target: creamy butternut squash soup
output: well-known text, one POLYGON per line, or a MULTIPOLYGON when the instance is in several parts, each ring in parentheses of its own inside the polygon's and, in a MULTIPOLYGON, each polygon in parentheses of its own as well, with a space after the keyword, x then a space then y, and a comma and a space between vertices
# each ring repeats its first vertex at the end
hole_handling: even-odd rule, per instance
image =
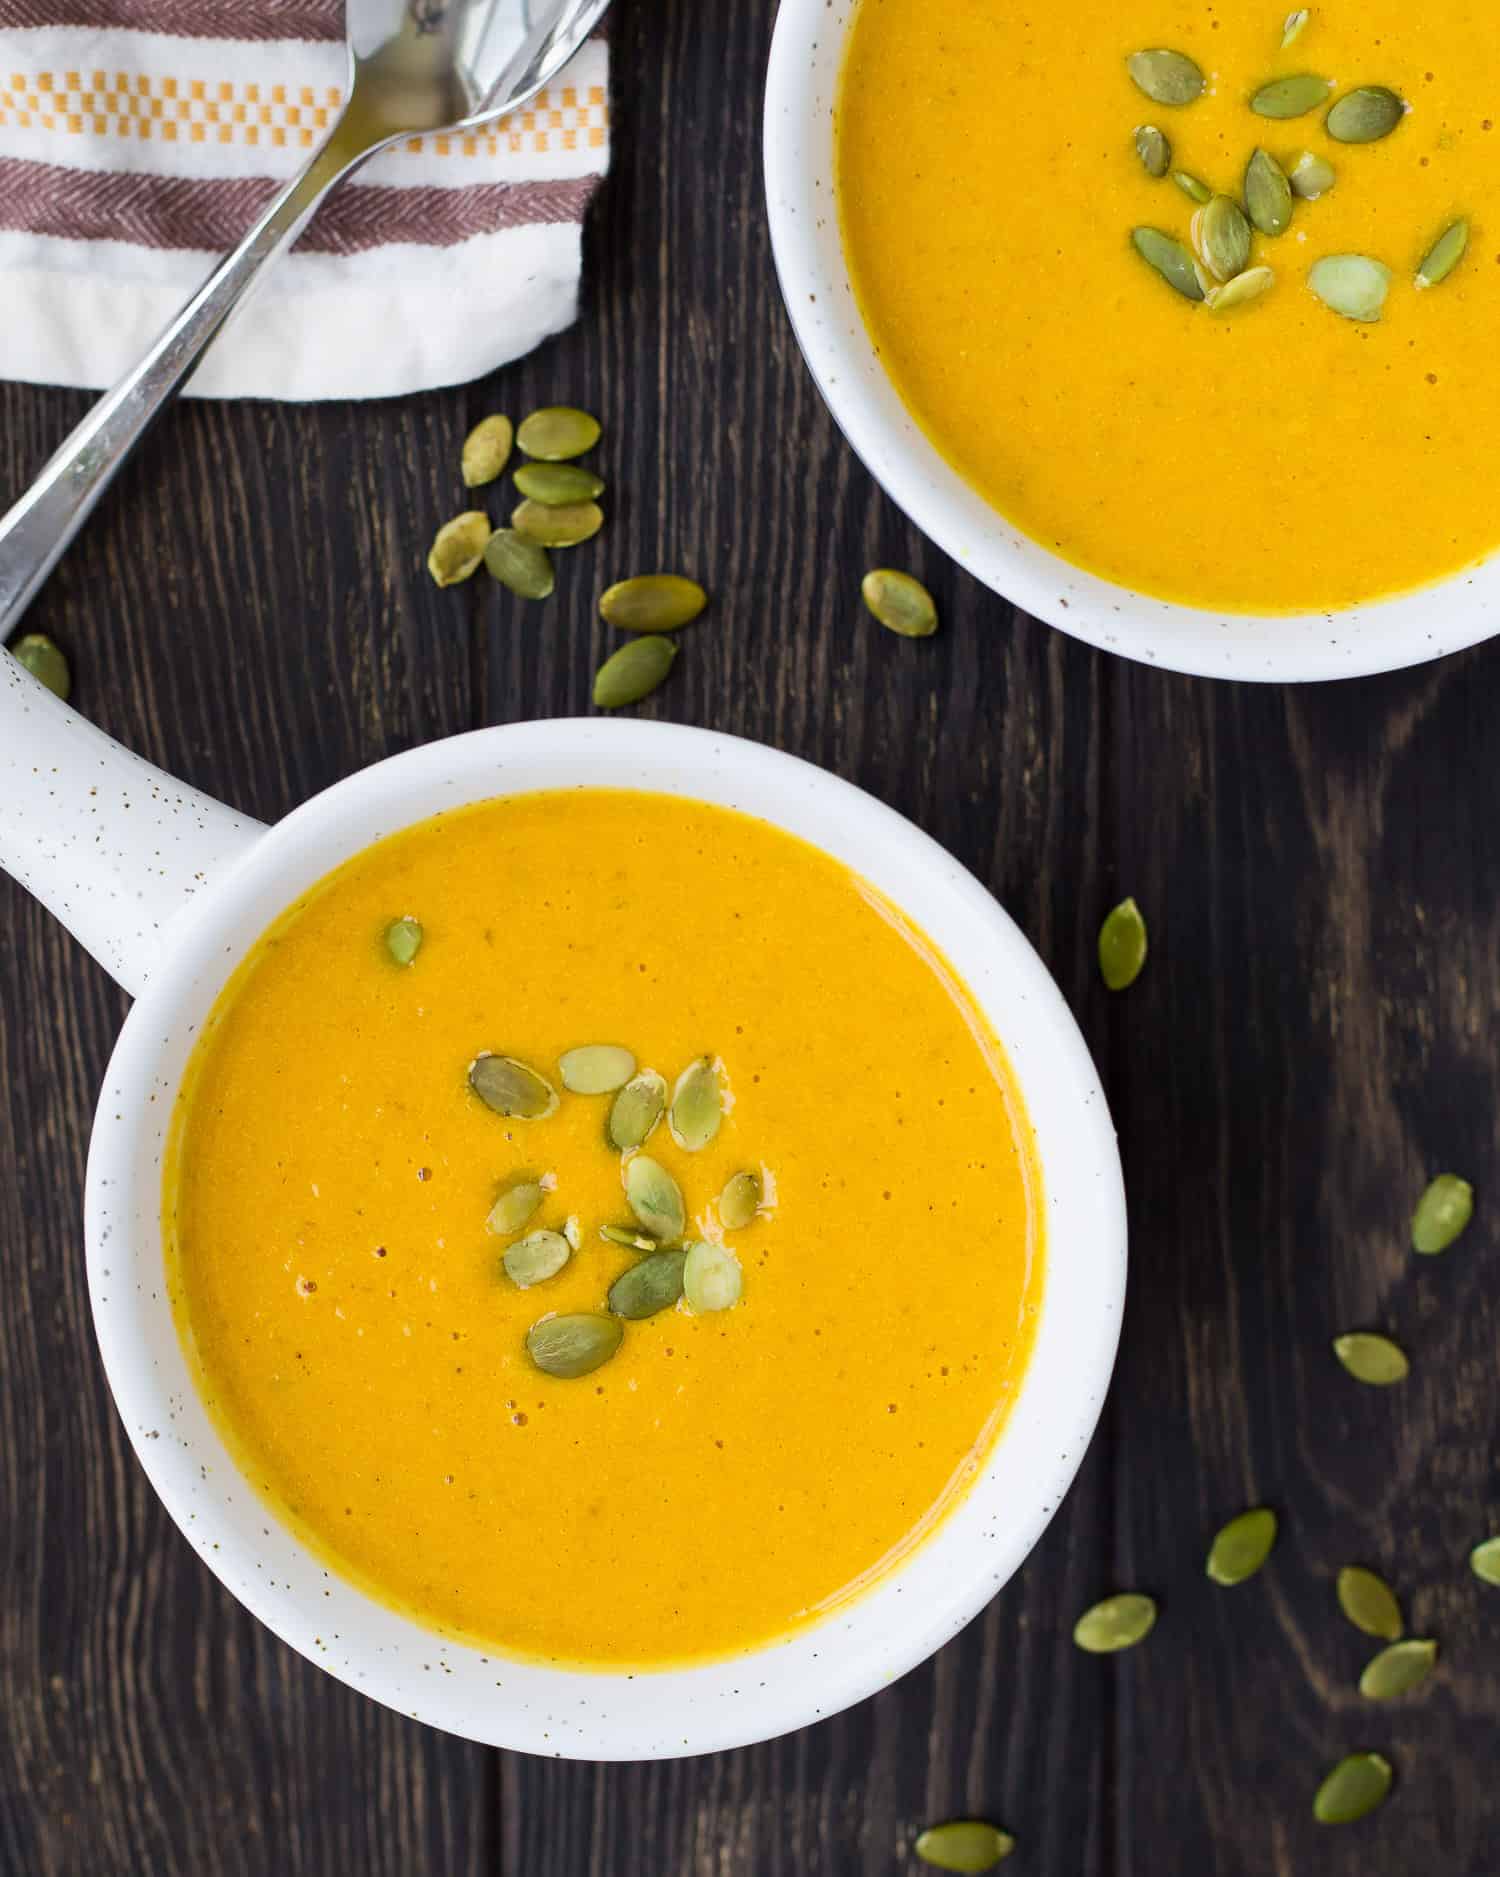
POLYGON ((499 801, 444 815, 377 844, 325 880, 260 940, 218 1001, 179 1095, 163 1194, 168 1281, 180 1331, 204 1398, 247 1476, 310 1544, 365 1589, 436 1628, 515 1655, 615 1667, 723 1656, 784 1634, 876 1579, 954 1503, 992 1443, 1024 1372, 1043 1279, 1038 1175, 1024 1109, 999 1046, 939 953, 867 884, 815 849, 753 818, 664 796, 583 790, 499 801))
POLYGON ((1492 471, 1500 414, 1500 349, 1493 340, 1500 276, 1500 224, 1488 216, 1500 182, 1496 13, 1472 0, 1334 0, 1289 12, 1274 0, 1076 0, 1064 10, 1016 0, 863 0, 851 24, 837 125, 838 192, 848 263, 871 336, 897 389, 939 450, 1007 519, 1070 561, 1144 593, 1232 612, 1338 608, 1430 582, 1487 556, 1500 541, 1492 471))

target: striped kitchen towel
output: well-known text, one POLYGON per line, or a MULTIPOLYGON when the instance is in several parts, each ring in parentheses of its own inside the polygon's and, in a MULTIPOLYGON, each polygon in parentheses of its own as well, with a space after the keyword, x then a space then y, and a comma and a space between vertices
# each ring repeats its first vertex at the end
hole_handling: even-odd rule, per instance
MULTIPOLYGON (((0 377, 102 388, 123 374, 316 144, 337 113, 345 79, 341 0, 0 0, 0 377)), ((297 399, 378 397, 472 379, 521 354, 571 322, 577 310, 583 213, 608 164, 607 47, 596 36, 547 90, 513 116, 478 134, 418 137, 377 157, 338 190, 207 356, 188 387, 196 395, 297 399)))

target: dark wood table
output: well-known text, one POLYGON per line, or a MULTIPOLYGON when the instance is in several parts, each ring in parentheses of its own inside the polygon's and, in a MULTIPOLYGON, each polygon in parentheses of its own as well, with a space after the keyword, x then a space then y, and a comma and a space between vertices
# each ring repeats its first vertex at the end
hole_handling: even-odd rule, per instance
MULTIPOLYGON (((596 1767, 484 1751, 383 1711, 286 1650, 237 1607, 177 1535, 134 1462, 103 1385, 85 1298, 80 1197, 92 1103, 127 1000, 45 914, 0 878, 0 1872, 6 1877, 469 1877, 799 1877, 910 1872, 914 1831, 953 1812, 996 1816, 1018 1836, 1017 1877, 1493 1876, 1500 1868, 1500 1597, 1467 1573, 1467 1548, 1498 1527, 1495 1053, 1500 1002, 1499 647, 1377 681, 1289 690, 1197 682, 1101 656, 1016 613, 920 540, 842 445, 798 357, 772 277, 756 144, 772 0, 656 0, 617 15, 617 167, 591 227, 588 300, 577 329, 487 384, 371 406, 182 405, 134 463, 30 614, 74 656, 77 705, 136 750, 268 820, 354 768, 412 744, 483 724, 584 711, 606 636, 593 611, 600 576, 660 565, 701 575, 716 603, 647 713, 758 737, 823 764, 902 810, 963 858, 1018 919, 1057 976, 1102 1066, 1122 1139, 1134 1234, 1131 1296, 1112 1401, 1079 1480, 1032 1559, 965 1634, 884 1695, 794 1738, 689 1763, 596 1767), (456 505, 453 464, 476 417, 563 398, 602 416, 610 521, 600 545, 563 564, 555 601, 523 612, 488 581, 438 593, 422 568, 429 533, 456 505), (1353 1560, 1384 1569, 1444 1658, 1425 1691, 1379 1709, 1354 1692, 1369 1645, 1336 1612, 1333 1574, 1353 1560), (1364 1745, 1388 1752, 1400 1783, 1382 1814, 1337 1832, 1313 1824, 1309 1800, 1326 1763, 1364 1745), (1204 1545, 1223 1518, 1262 1499, 1281 1510, 1284 1536, 1263 1578, 1235 1592, 1205 1582, 1204 1545), (895 640, 862 614, 858 577, 880 563, 912 567, 936 592, 945 625, 930 642, 895 640), (1120 1586, 1156 1593, 1163 1617, 1147 1645, 1114 1661, 1083 1657, 1069 1640, 1079 1610, 1120 1586), (1445 1259, 1413 1259, 1405 1224, 1428 1174, 1451 1167, 1479 1188, 1477 1223, 1445 1259), (1154 950, 1139 985, 1111 999, 1093 964, 1100 915, 1127 891, 1148 911, 1154 950), (1387 1328, 1413 1353, 1411 1380, 1390 1391, 1360 1388, 1331 1359, 1329 1338, 1348 1327, 1387 1328)), ((0 390, 2 495, 20 490, 86 403, 84 395, 11 386, 0 390)))

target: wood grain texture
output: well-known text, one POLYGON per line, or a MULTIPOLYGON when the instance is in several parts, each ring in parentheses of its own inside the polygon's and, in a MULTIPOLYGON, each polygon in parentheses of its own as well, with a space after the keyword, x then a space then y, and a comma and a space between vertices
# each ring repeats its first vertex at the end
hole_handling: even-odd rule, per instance
MULTIPOLYGON (((662 565, 703 578, 715 601, 646 713, 755 736, 823 763, 903 810, 961 857, 1010 909, 1054 971, 1105 1072, 1125 1155, 1135 1249, 1121 1365, 1104 1424, 1075 1488, 1026 1568, 959 1640, 880 1697, 791 1738, 690 1763, 601 1767, 487 1754, 384 1713, 302 1663, 241 1614, 179 1541, 136 1469, 106 1398, 88 1323, 78 1216, 89 1111, 124 999, 45 917, 0 880, 0 1143, 13 1177, 0 1184, 0 1714, 0 1874, 498 1873, 508 1877, 902 1877, 917 1828, 954 1812, 995 1815, 1021 1840, 1013 1869, 1053 1877, 1489 1877, 1500 1868, 1500 1800, 1489 1772, 1500 1671, 1500 1598, 1467 1575, 1468 1545, 1499 1526, 1495 1053, 1500 1001, 1500 827, 1488 687, 1493 647, 1382 680, 1296 691, 1204 684, 1102 658, 1018 615, 920 541, 843 447, 797 357, 771 271, 758 176, 758 111, 772 0, 658 0, 617 14, 617 168, 590 233, 590 288, 578 328, 485 385, 369 408, 182 407, 147 448, 33 610, 75 658, 78 704, 122 739, 235 805, 270 818, 364 761, 472 724, 581 712, 607 641, 594 601, 609 579, 662 565), (555 600, 527 607, 482 582, 437 594, 421 567, 431 530, 464 502, 454 466, 470 422, 565 397, 599 411, 610 524, 598 542, 560 560, 555 600), (1428 1688, 1388 1709, 1362 1704, 1353 1684, 1371 1648, 1336 1613, 1333 1574, 1356 1560, 1385 1570, 1444 1658, 1428 1688), (1309 1802, 1324 1764, 1361 1745, 1389 1753, 1400 1783, 1382 1815, 1342 1832, 1315 1827, 1309 1802), (908 566, 933 586, 945 625, 931 642, 894 641, 862 616, 857 579, 875 562, 908 566), (1284 1537, 1262 1578, 1229 1592, 1203 1578, 1206 1542, 1225 1517, 1260 1500, 1281 1512, 1284 1537), (1111 1662, 1080 1657, 1068 1633, 1087 1602, 1124 1586, 1153 1591, 1163 1618, 1144 1649, 1111 1662), (1444 1259, 1413 1259, 1405 1222, 1427 1176, 1448 1167, 1476 1181, 1477 1222, 1444 1259), (1092 962, 1098 919, 1126 891, 1147 911, 1153 956, 1135 988, 1110 999, 1092 962), (1414 1359, 1404 1388, 1362 1391, 1333 1362, 1330 1338, 1352 1326, 1397 1334, 1414 1359)), ((0 392, 2 473, 18 489, 85 400, 12 386, 0 392)))

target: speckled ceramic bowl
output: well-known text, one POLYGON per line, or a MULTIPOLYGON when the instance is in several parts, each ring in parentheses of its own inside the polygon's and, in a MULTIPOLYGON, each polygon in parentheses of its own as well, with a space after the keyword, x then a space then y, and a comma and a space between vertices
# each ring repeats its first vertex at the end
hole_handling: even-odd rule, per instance
POLYGON ((484 1743, 572 1757, 633 1759, 709 1751, 767 1738, 843 1708, 900 1675, 961 1629, 1016 1569, 1051 1517, 1083 1454, 1105 1396, 1117 1340, 1125 1276, 1125 1217, 1115 1140, 1093 1067, 1067 1008, 1027 941, 977 882, 928 837, 860 791, 800 761, 734 738, 636 720, 555 721, 482 731, 411 751, 348 778, 269 830, 186 788, 122 750, 0 654, 0 862, 44 899, 137 998, 105 1076, 91 1148, 86 1199, 88 1277, 99 1344, 120 1414, 144 1469, 187 1539, 236 1597, 293 1647, 346 1682, 401 1711, 484 1743), (193 1042, 223 983, 263 929, 327 871, 382 836, 446 809, 497 796, 581 785, 650 789, 740 808, 804 837, 862 873, 933 936, 966 981, 1011 1055, 1035 1128, 1045 1189, 1047 1272, 1036 1346, 1011 1416, 971 1492, 921 1548, 870 1591, 784 1642, 718 1663, 631 1676, 514 1662, 449 1641, 383 1607, 325 1568, 274 1516, 238 1472, 196 1395, 165 1296, 160 1214, 161 1161, 171 1106, 193 1042))
POLYGON ((1500 631, 1500 557, 1415 593, 1334 614, 1263 616, 1217 613, 1152 599, 1077 569, 1016 530, 952 469, 913 420, 877 358, 854 298, 842 248, 834 187, 834 112, 847 28, 859 0, 781 0, 772 47, 765 102, 764 161, 771 239, 783 293, 802 352, 822 395, 853 448, 892 498, 925 533, 974 576, 1036 616, 1102 649, 1182 672, 1252 680, 1313 680, 1357 676, 1411 665, 1478 642, 1500 631))

